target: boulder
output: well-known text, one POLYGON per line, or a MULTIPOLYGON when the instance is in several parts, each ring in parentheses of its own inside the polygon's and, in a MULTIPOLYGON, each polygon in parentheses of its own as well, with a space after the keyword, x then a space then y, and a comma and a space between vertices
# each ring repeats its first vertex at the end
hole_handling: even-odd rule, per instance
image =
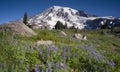
POLYGON ((82 40, 82 36, 83 37, 81 34, 77 33, 75 35, 74 33, 74 38, 82 40))
POLYGON ((80 33, 76 33, 72 36, 76 39, 81 40, 87 40, 87 37, 84 35, 78 34, 80 33))
POLYGON ((87 36, 84 35, 82 40, 87 40, 87 36))
POLYGON ((41 40, 37 41, 35 44, 36 46, 43 45, 53 45, 53 42, 50 40, 45 40, 47 41, 41 40))
POLYGON ((59 34, 61 36, 67 36, 67 35, 64 31, 60 31, 59 34))
POLYGON ((0 31, 9 31, 14 34, 18 34, 29 37, 37 34, 31 29, 23 23, 21 22, 10 22, 0 25, 0 31))

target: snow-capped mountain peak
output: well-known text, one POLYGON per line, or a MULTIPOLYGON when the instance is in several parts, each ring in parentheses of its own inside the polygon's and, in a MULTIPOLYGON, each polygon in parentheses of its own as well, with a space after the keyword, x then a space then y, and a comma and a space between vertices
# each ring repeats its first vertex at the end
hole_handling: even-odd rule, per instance
POLYGON ((85 27, 87 24, 86 23, 91 20, 94 20, 98 18, 102 18, 100 17, 98 17, 94 15, 88 14, 83 11, 79 10, 77 10, 67 7, 55 6, 53 6, 49 8, 41 13, 37 14, 34 16, 28 19, 30 20, 28 21, 30 24, 34 24, 38 26, 49 26, 49 28, 54 28, 54 27, 58 20, 59 21, 63 23, 63 24, 67 23, 67 26, 70 27, 74 25, 75 27, 81 29, 85 28, 85 27))
POLYGON ((49 26, 52 28, 53 28, 57 21, 61 21, 63 24, 67 23, 68 27, 73 26, 74 24, 74 26, 79 28, 80 29, 84 28, 84 24, 83 24, 86 20, 88 18, 81 16, 79 16, 78 13, 79 11, 76 10, 68 7, 54 6, 53 6, 49 8, 43 12, 34 16, 29 19, 29 23, 32 23, 40 25, 45 24, 51 25, 49 26))

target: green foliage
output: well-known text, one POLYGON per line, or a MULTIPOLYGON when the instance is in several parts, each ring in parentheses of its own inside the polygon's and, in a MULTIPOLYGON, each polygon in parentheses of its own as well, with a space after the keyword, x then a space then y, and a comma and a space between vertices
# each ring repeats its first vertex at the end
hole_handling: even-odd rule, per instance
POLYGON ((104 24, 105 25, 101 25, 100 28, 101 29, 114 29, 114 25, 110 25, 104 24))
POLYGON ((108 29, 108 25, 106 24, 104 24, 99 27, 102 29, 108 29))
POLYGON ((58 20, 55 26, 55 29, 60 29, 61 30, 65 28, 65 26, 59 21, 58 20))
POLYGON ((79 28, 75 29, 75 33, 78 33, 78 29, 79 28))
POLYGON ((67 23, 65 23, 64 29, 68 29, 67 23))
POLYGON ((62 30, 68 34, 68 35, 64 37, 60 37, 59 34, 59 30, 35 30, 36 33, 39 35, 31 37, 26 37, 15 35, 10 34, 12 33, 6 32, 0 32, 0 72, 23 72, 27 71, 30 72, 35 70, 35 68, 38 68, 40 70, 46 71, 50 68, 51 72, 106 72, 104 71, 113 72, 120 72, 120 38, 113 34, 112 34, 110 30, 77 30, 77 32, 83 34, 87 36, 88 40, 86 41, 82 41, 74 40, 73 37, 72 37, 75 32, 75 29, 64 29, 66 30, 62 30), (50 45, 46 46, 45 45, 35 46, 34 43, 38 40, 51 40, 55 43, 55 47, 54 45, 50 45), (89 46, 92 45, 93 47, 89 46), (92 56, 89 55, 92 54, 92 56), (105 62, 107 61, 108 63, 105 62), (98 59, 97 57, 98 55, 98 59), (100 59, 99 57, 100 55, 100 59))

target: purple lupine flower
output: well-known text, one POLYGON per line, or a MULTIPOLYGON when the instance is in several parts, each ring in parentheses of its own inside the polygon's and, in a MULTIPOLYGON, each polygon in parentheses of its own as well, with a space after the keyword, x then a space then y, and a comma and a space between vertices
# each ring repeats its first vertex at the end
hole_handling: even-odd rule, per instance
POLYGON ((90 51, 94 51, 93 46, 91 45, 86 45, 85 44, 84 49, 90 51))
POLYGON ((51 63, 52 67, 54 64, 53 60, 51 63))
POLYGON ((37 72, 39 72, 39 68, 37 64, 34 66, 34 71, 37 72))
POLYGON ((74 48, 84 48, 84 45, 78 45, 74 48))
POLYGON ((99 53, 96 53, 96 56, 99 61, 103 61, 104 60, 104 56, 99 53))
POLYGON ((93 57, 98 60, 101 61, 105 58, 98 52, 94 51, 89 51, 89 57, 93 57))
POLYGON ((59 63, 56 63, 56 68, 60 68, 60 67, 59 63))
POLYGON ((91 59, 92 57, 97 60, 102 61, 103 61, 104 57, 105 56, 103 56, 97 51, 93 48, 93 45, 84 45, 84 48, 82 48, 88 51, 88 54, 91 59))
POLYGON ((115 63, 111 60, 112 61, 107 61, 106 63, 111 66, 114 67, 115 65, 115 63))
POLYGON ((56 46, 55 48, 54 46, 53 51, 56 52, 57 50, 56 46))
POLYGON ((48 49, 54 51, 55 53, 58 49, 58 48, 52 45, 51 44, 48 48, 48 49))
POLYGON ((63 59, 66 59, 66 57, 64 53, 61 54, 61 55, 63 59))
POLYGON ((110 64, 113 68, 115 65, 114 61, 109 62, 112 64, 110 64))

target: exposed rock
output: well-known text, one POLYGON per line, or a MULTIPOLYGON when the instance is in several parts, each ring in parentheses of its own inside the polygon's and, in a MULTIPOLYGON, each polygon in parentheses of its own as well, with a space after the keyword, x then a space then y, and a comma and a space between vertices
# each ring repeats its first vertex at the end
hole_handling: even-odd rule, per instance
POLYGON ((74 33, 74 37, 77 39, 81 39, 80 40, 82 39, 82 35, 78 33, 76 33, 75 35, 74 33))
POLYGON ((39 46, 40 45, 53 45, 53 42, 51 40, 43 41, 45 40, 40 40, 36 42, 35 45, 39 46))
POLYGON ((78 33, 76 33, 76 35, 75 33, 73 37, 79 40, 87 40, 87 37, 84 35, 82 35, 78 33))
POLYGON ((31 29, 23 23, 21 22, 11 22, 7 23, 0 25, 0 31, 9 31, 14 34, 19 34, 24 36, 28 36, 29 37, 33 35, 36 35, 36 33, 31 29))
POLYGON ((85 11, 80 10, 79 9, 77 13, 76 11, 76 15, 82 16, 85 17, 96 17, 98 16, 90 14, 83 12, 85 11))
POLYGON ((87 40, 87 36, 84 35, 83 38, 83 40, 87 40))
POLYGON ((60 31, 59 34, 61 36, 67 36, 67 35, 64 31, 60 31))

